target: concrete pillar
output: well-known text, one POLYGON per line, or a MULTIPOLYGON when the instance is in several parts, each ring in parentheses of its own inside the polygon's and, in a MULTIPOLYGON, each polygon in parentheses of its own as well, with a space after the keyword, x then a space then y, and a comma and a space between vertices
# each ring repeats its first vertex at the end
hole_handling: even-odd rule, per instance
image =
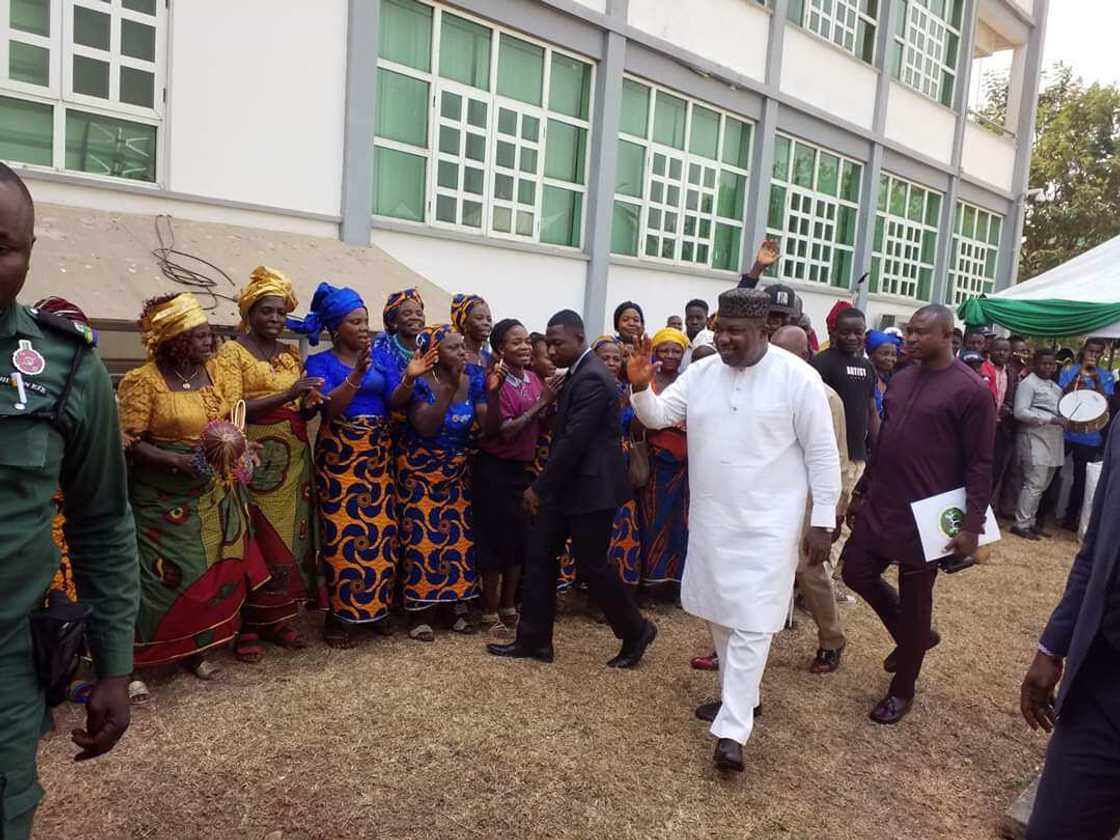
POLYGON ((341 240, 352 245, 370 245, 373 185, 373 149, 380 0, 349 0, 346 89, 340 235, 341 240))

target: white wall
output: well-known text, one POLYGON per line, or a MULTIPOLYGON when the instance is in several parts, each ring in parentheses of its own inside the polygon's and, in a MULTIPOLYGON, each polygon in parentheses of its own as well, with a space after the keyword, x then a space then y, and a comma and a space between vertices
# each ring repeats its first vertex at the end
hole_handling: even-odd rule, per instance
POLYGON ((867 309, 867 322, 869 328, 879 329, 881 315, 893 314, 896 320, 894 325, 901 327, 924 303, 902 301, 888 296, 871 295, 869 301, 867 309))
POLYGON ((651 334, 665 325, 669 315, 684 316, 685 304, 694 297, 707 301, 712 311, 716 309, 718 295, 737 284, 738 276, 729 274, 726 280, 681 274, 628 265, 612 264, 609 271, 603 332, 613 332, 612 313, 618 304, 627 300, 635 301, 641 306, 646 319, 647 331, 651 334))
POLYGON ((893 81, 890 85, 885 131, 887 137, 946 165, 951 162, 956 116, 951 110, 893 81))
POLYGON ((801 100, 866 128, 872 128, 878 74, 865 63, 795 26, 786 25, 780 82, 781 90, 801 100))
POLYGON ((770 16, 750 0, 629 0, 628 21, 634 27, 751 78, 764 80, 770 16))
POLYGON ((606 0, 574 0, 580 5, 584 6, 601 13, 606 13, 606 0))
POLYGON ((1011 138, 993 133, 970 121, 966 124, 962 154, 962 170, 967 174, 979 180, 1010 192, 1012 187, 1015 153, 1015 143, 1011 138))
POLYGON ((340 203, 346 73, 347 0, 276 4, 273 0, 191 0, 174 4, 171 14, 168 95, 169 190, 326 214, 339 214, 340 203))
POLYGON ((519 319, 531 330, 543 330, 549 318, 558 310, 567 308, 580 312, 583 307, 587 260, 540 254, 400 232, 375 229, 372 236, 373 244, 449 293, 469 292, 481 295, 489 302, 494 320, 510 317, 519 319))

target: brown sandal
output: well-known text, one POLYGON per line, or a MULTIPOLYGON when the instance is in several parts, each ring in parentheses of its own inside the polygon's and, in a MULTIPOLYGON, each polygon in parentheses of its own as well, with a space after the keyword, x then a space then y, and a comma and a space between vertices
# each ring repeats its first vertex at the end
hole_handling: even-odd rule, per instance
POLYGON ((260 637, 265 640, 280 647, 291 650, 301 650, 307 648, 307 642, 303 635, 289 624, 284 623, 265 628, 261 632, 260 637))

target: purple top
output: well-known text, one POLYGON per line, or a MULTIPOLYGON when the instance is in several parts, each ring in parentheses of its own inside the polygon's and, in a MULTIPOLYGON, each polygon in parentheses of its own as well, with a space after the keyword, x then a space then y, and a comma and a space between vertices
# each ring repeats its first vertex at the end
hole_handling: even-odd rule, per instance
MULTIPOLYGON (((543 384, 533 371, 525 369, 523 382, 519 383, 507 376, 500 389, 499 400, 502 421, 514 419, 521 416, 533 406, 543 393, 543 384)), ((525 462, 532 462, 535 458, 537 441, 542 428, 539 418, 524 427, 516 437, 509 439, 495 438, 482 441, 480 448, 489 454, 500 459, 525 462)))
POLYGON ((992 456, 995 426, 995 407, 990 392, 978 375, 956 359, 944 370, 930 370, 915 364, 895 374, 884 396, 884 415, 878 441, 859 486, 866 496, 860 513, 882 545, 891 547, 887 554, 898 559, 902 565, 925 564, 910 503, 965 486, 966 494, 965 530, 979 534, 991 496, 992 456))

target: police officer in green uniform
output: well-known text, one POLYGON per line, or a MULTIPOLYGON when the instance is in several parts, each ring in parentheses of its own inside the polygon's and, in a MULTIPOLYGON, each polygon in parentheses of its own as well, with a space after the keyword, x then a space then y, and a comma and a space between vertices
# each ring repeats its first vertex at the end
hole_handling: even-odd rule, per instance
POLYGON ((36 311, 15 302, 27 275, 34 236, 34 205, 26 186, 11 169, 0 163, 0 840, 30 838, 32 818, 43 793, 36 775, 36 750, 47 717, 44 694, 33 662, 30 615, 40 608, 60 561, 51 533, 55 491, 62 489, 68 543, 79 600, 92 609, 86 634, 99 680, 87 704, 86 728, 72 732, 79 762, 110 751, 130 723, 128 687, 139 586, 134 525, 128 501, 125 468, 116 406, 107 370, 92 351, 90 334, 66 319, 36 311))

